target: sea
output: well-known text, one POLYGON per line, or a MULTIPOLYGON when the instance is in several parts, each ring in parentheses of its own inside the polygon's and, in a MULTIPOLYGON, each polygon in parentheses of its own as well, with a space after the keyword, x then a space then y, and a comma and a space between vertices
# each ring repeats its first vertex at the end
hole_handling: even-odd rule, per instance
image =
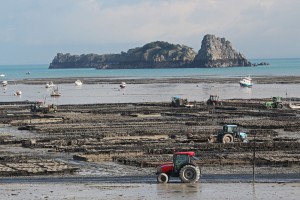
MULTIPOLYGON (((120 89, 119 84, 84 84, 78 87, 73 84, 61 84, 58 86, 62 95, 56 98, 50 97, 51 89, 45 88, 45 85, 27 85, 23 84, 3 86, 0 95, 0 102, 15 101, 30 101, 43 100, 49 103, 62 104, 79 104, 102 103, 120 103, 153 102, 170 101, 172 96, 180 96, 191 101, 199 101, 206 100, 210 94, 215 94, 219 95, 221 99, 244 98, 266 98, 274 96, 293 97, 299 97, 300 85, 296 84, 256 84, 251 88, 241 88, 238 83, 234 84, 226 84, 206 83, 192 84, 174 83, 170 84, 166 83, 154 84, 127 84, 126 89, 120 89), (16 90, 21 90, 23 95, 15 96, 14 94, 16 90)), ((0 81, 6 80, 11 81, 27 79, 47 78, 45 79, 57 78, 80 77, 85 78, 92 77, 122 80, 123 79, 136 79, 149 78, 153 79, 170 78, 201 78, 218 77, 223 78, 251 76, 255 82, 255 77, 268 76, 300 76, 300 58, 287 58, 285 59, 250 59, 252 63, 266 62, 270 64, 265 66, 249 67, 213 68, 187 68, 165 69, 111 69, 97 70, 93 68, 83 69, 48 69, 49 64, 33 65, 0 65, 0 75, 0 81)))

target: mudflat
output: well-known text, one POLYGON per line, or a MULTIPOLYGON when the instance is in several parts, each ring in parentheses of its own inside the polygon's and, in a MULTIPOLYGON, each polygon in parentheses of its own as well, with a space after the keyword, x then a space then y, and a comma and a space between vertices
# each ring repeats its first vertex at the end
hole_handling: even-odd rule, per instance
MULTIPOLYGON (((299 98, 295 97, 291 99, 285 96, 282 103, 284 108, 268 108, 264 102, 271 102, 272 98, 228 99, 222 100, 222 105, 210 106, 204 101, 193 101, 187 106, 171 106, 171 102, 148 102, 57 105, 57 111, 31 112, 30 109, 35 102, 28 101, 8 102, 0 102, 0 152, 1 198, 21 199, 24 197, 32 199, 48 198, 57 199, 86 199, 126 199, 187 198, 218 199, 222 198, 235 199, 242 197, 264 199, 272 197, 274 199, 295 199, 299 196, 300 132, 299 110, 289 107, 289 102, 299 103, 299 98), (178 179, 172 178, 169 184, 161 185, 155 182, 155 170, 158 165, 172 160, 172 154, 176 151, 194 151, 200 159, 196 162, 201 168, 200 184, 181 184, 178 179), (233 143, 209 143, 208 138, 217 135, 224 124, 235 124, 248 134, 248 142, 237 141, 233 143), (250 183, 254 165, 257 176, 257 182, 254 187, 250 183), (33 178, 45 176, 42 180, 33 178)), ((23 84, 41 84, 46 80, 25 80, 23 84)), ((283 78, 281 83, 298 83, 299 79, 283 78)), ((173 79, 168 83, 175 83, 177 79, 173 79)), ((191 80, 180 79, 182 82, 191 80)), ((229 80, 222 79, 223 83, 229 80)))
MULTIPOLYGON (((270 101, 269 99, 232 99, 222 101, 222 106, 209 106, 204 102, 191 102, 190 106, 181 106, 175 107, 166 102, 156 103, 91 104, 75 105, 58 105, 56 113, 51 111, 45 113, 40 111, 29 112, 34 102, 22 102, 4 103, 0 104, 1 116, 1 142, 0 149, 2 153, 0 171, 3 176, 20 175, 57 174, 76 173, 84 170, 91 165, 84 163, 95 162, 112 161, 116 163, 138 167, 142 169, 149 168, 155 168, 161 163, 171 161, 173 152, 178 151, 195 151, 200 159, 196 162, 203 168, 201 173, 208 174, 241 173, 250 174, 254 160, 253 154, 255 150, 255 164, 262 173, 299 173, 299 134, 300 128, 299 111, 289 108, 287 103, 283 103, 283 108, 268 109, 263 102, 270 101), (248 134, 248 142, 237 141, 232 143, 209 142, 210 137, 217 135, 224 124, 235 124, 248 134), (273 170, 264 170, 271 166, 273 170)), ((144 172, 139 173, 137 169, 136 174, 143 174, 144 172)))

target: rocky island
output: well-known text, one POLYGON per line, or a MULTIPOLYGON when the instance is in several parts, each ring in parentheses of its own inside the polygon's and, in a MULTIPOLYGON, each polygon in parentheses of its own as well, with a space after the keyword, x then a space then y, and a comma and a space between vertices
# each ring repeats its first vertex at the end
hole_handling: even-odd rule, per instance
POLYGON ((152 42, 144 45, 145 46, 130 49, 126 52, 122 52, 119 54, 102 54, 104 55, 92 54, 75 55, 58 53, 50 64, 49 68, 53 69, 58 68, 85 68, 108 69, 140 68, 188 68, 192 67, 197 68, 233 67, 238 66, 251 66, 251 63, 240 53, 233 49, 231 42, 223 38, 219 38, 214 35, 205 35, 202 41, 201 49, 196 53, 192 48, 185 45, 171 44, 167 42, 161 41, 152 42))
POLYGON ((209 68, 216 67, 224 67, 245 66, 251 66, 251 64, 245 57, 245 56, 238 52, 234 50, 232 46, 230 41, 229 41, 224 38, 219 38, 213 35, 205 35, 202 41, 201 49, 199 50, 197 55, 191 64, 195 67, 205 67, 209 68))

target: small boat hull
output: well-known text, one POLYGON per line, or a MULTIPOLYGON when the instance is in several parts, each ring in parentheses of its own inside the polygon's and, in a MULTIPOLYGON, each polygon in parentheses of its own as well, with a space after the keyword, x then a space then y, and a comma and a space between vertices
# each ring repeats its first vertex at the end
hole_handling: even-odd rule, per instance
POLYGON ((20 91, 16 91, 15 94, 17 96, 19 96, 23 93, 20 91))
POLYGON ((120 88, 125 88, 126 87, 126 83, 124 82, 123 81, 120 85, 120 88))
POLYGON ((50 95, 52 97, 57 97, 61 96, 61 94, 58 89, 58 86, 55 90, 54 88, 50 95))
POLYGON ((247 87, 251 88, 253 85, 254 84, 250 84, 242 83, 240 81, 240 86, 243 87, 247 87))
POLYGON ((3 81, 2 84, 3 86, 7 86, 8 84, 8 82, 7 81, 3 81))
POLYGON ((289 103, 289 107, 292 109, 300 109, 300 104, 295 104, 289 103))
POLYGON ((79 80, 77 80, 76 82, 75 80, 75 85, 78 86, 82 86, 83 83, 79 80))
POLYGON ((53 82, 49 82, 48 84, 47 82, 45 87, 48 88, 55 87, 55 84, 53 82))

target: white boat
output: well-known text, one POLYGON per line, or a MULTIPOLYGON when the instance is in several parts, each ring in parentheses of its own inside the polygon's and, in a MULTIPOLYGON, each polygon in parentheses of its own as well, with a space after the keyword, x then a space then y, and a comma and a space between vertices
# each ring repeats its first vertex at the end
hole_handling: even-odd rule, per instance
POLYGON ((295 104, 289 103, 289 107, 292 109, 300 109, 300 105, 298 102, 297 104, 293 103, 295 104))
POLYGON ((76 86, 81 86, 83 84, 80 80, 76 80, 75 83, 76 86))
POLYGON ((126 87, 126 83, 124 82, 123 81, 120 85, 120 88, 125 88, 126 87))
POLYGON ((0 74, 0 77, 5 77, 5 74, 0 74))
POLYGON ((18 89, 15 93, 16 96, 18 96, 22 94, 23 93, 19 90, 18 89))
POLYGON ((52 82, 47 82, 45 87, 48 88, 55 87, 55 84, 51 81, 52 82))
POLYGON ((8 85, 8 81, 2 81, 2 85, 5 86, 7 86, 8 85))
POLYGON ((242 78, 239 82, 241 87, 252 87, 253 83, 252 82, 252 78, 250 76, 249 74, 249 76, 242 78))
POLYGON ((61 94, 58 89, 58 86, 56 89, 54 88, 50 95, 50 96, 54 97, 61 96, 61 94))

